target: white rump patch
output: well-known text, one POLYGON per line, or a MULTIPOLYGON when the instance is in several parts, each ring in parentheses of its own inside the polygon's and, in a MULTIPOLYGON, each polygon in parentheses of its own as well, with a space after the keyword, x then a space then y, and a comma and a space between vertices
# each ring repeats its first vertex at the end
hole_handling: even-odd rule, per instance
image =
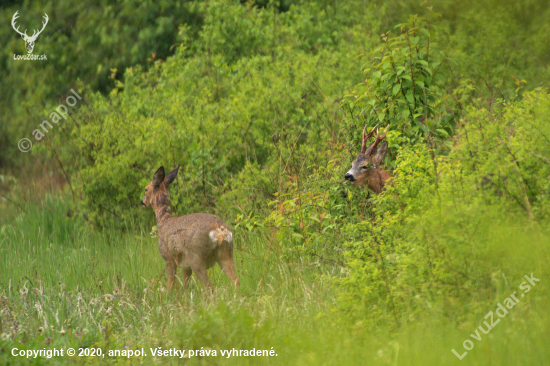
POLYGON ((217 237, 216 235, 217 231, 215 230, 213 230, 209 232, 209 236, 211 240, 213 243, 217 243, 217 237))
POLYGON ((209 232, 209 237, 212 242, 217 244, 219 245, 224 241, 231 243, 232 241, 232 232, 225 227, 220 227, 220 228, 213 230, 209 232))

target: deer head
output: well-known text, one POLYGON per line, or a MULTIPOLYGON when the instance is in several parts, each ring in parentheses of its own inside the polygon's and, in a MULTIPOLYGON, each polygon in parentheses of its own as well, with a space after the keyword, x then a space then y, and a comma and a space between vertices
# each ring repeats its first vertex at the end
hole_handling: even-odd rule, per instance
POLYGON ((343 177, 354 185, 366 185, 376 193, 380 193, 387 179, 389 179, 389 175, 386 171, 382 170, 379 166, 387 153, 388 145, 386 141, 380 143, 386 136, 389 126, 389 124, 382 135, 378 134, 377 125, 365 136, 367 126, 365 126, 362 135, 362 144, 361 151, 353 162, 352 167, 343 177), (376 130, 376 139, 367 147, 367 142, 374 134, 376 130))
POLYGON ((145 195, 141 202, 145 207, 151 207, 165 203, 169 206, 169 200, 167 194, 169 185, 174 181, 177 175, 180 166, 178 165, 176 168, 166 175, 165 176, 165 171, 162 165, 155 173, 152 180, 149 185, 145 189, 145 195), (168 200, 168 202, 163 202, 168 200))
POLYGON ((34 30, 32 36, 28 36, 26 33, 27 29, 23 32, 19 32, 19 27, 16 28, 16 20, 18 17, 18 12, 17 10, 12 19, 11 24, 14 30, 21 35, 25 43, 26 50, 29 54, 33 52, 34 45, 36 40, 38 36, 44 29, 47 24, 49 19, 46 12, 44 16, 45 21, 43 22, 43 26, 40 31, 34 30))

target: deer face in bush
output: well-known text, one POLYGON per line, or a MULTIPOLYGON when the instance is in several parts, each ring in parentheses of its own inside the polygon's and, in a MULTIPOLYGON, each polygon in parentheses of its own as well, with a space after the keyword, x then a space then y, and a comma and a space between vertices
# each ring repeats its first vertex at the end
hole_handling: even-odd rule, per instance
POLYGON ((349 181, 354 185, 369 185, 374 174, 378 175, 379 166, 387 153, 388 145, 386 141, 380 143, 385 137, 388 129, 381 135, 377 133, 376 139, 367 148, 366 143, 369 138, 373 136, 377 126, 375 126, 366 136, 365 133, 366 126, 364 127, 362 138, 362 146, 361 151, 353 162, 350 170, 345 174, 344 178, 349 181))

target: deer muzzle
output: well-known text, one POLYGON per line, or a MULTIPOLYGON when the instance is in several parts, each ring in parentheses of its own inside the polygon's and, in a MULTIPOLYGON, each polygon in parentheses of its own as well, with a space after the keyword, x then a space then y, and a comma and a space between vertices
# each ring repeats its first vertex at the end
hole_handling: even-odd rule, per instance
POLYGON ((347 172, 344 177, 346 181, 347 180, 351 182, 355 181, 354 175, 349 172, 347 172))

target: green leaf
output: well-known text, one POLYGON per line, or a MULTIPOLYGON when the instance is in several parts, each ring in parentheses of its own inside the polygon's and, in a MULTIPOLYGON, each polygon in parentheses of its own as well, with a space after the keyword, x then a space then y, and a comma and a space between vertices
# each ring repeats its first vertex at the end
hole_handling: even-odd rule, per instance
POLYGON ((447 131, 443 129, 436 129, 436 131, 437 131, 441 134, 446 138, 450 136, 449 135, 447 131))
POLYGON ((414 98, 413 93, 409 91, 406 95, 406 99, 412 104, 414 104, 414 98))
POLYGON ((428 37, 430 37, 430 35, 429 31, 425 28, 420 28, 419 30, 420 32, 428 37))
POLYGON ((392 93, 394 95, 395 95, 399 92, 401 85, 397 83, 393 86, 392 93))

